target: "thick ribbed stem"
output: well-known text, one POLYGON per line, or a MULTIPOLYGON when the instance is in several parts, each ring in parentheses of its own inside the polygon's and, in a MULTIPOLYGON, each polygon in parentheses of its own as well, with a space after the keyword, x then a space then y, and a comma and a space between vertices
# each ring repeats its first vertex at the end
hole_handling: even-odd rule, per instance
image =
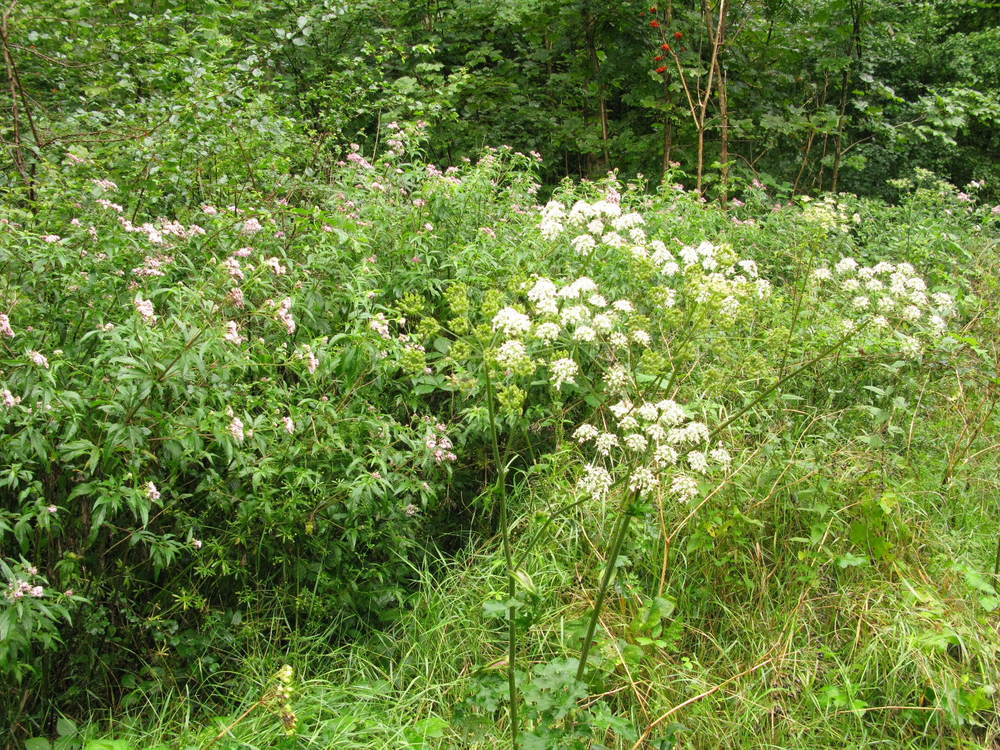
POLYGON ((631 495, 622 509, 622 515, 615 530, 602 578, 582 648, 576 677, 577 681, 582 681, 584 676, 589 652, 605 597, 615 570, 617 561, 628 530, 630 519, 629 512, 638 494, 631 495))
MULTIPOLYGON (((488 362, 484 362, 485 381, 487 393, 490 430, 494 459, 497 468, 500 493, 500 520, 503 549, 508 580, 508 598, 512 603, 516 595, 516 586, 508 516, 506 485, 506 465, 501 461, 496 424, 496 411, 494 394, 488 362)), ((517 750, 519 730, 518 719, 518 696, 515 669, 516 637, 515 606, 511 604, 508 608, 508 681, 510 730, 512 750, 517 750)))

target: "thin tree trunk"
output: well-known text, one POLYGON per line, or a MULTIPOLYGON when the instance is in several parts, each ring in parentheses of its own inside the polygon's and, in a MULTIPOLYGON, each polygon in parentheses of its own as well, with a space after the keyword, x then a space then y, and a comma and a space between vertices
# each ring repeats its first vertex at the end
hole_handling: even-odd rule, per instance
POLYGON ((838 128, 835 143, 835 151, 831 185, 831 192, 837 192, 842 155, 842 140, 844 127, 846 120, 846 109, 848 98, 848 91, 852 78, 852 68, 861 58, 861 46, 860 42, 862 15, 864 8, 864 0, 851 0, 852 19, 853 23, 850 54, 854 62, 846 67, 843 75, 841 99, 838 117, 838 128))
POLYGON ((605 169, 610 165, 609 146, 609 132, 606 102, 605 89, 600 76, 600 62, 597 54, 594 29, 595 20, 587 6, 584 11, 585 15, 586 41, 594 80, 597 86, 599 123, 601 128, 602 149, 605 169))
POLYGON ((729 122, 727 76, 722 57, 727 30, 726 15, 726 9, 723 3, 720 7, 720 17, 718 37, 716 43, 718 48, 717 63, 719 67, 718 99, 720 118, 720 172, 721 186, 720 201, 724 206, 728 199, 729 169, 729 122))

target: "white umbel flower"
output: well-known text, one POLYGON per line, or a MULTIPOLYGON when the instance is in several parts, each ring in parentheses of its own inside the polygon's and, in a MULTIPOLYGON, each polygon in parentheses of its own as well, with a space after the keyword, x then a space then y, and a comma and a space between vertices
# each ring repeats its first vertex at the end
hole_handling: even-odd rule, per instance
POLYGON ((558 391, 564 383, 575 384, 574 376, 578 371, 578 367, 575 361, 569 358, 562 358, 551 363, 550 368, 552 375, 552 384, 558 391))
POLYGON ((528 332, 531 327, 531 322, 530 317, 522 313, 511 307, 505 307, 496 314, 493 319, 493 329, 502 331, 507 336, 517 336, 528 332))
POLYGON ((658 484, 658 480, 655 474, 647 467, 640 467, 635 469, 629 479, 629 490, 641 493, 647 492, 652 489, 658 484))
POLYGON ((578 481, 578 488, 583 492, 598 500, 600 500, 606 497, 613 483, 613 479, 608 471, 602 467, 591 464, 586 464, 584 471, 584 476, 578 481))
POLYGON ((687 502, 698 495, 698 488, 696 480, 688 475, 678 474, 673 479, 671 485, 671 493, 681 502, 687 502))

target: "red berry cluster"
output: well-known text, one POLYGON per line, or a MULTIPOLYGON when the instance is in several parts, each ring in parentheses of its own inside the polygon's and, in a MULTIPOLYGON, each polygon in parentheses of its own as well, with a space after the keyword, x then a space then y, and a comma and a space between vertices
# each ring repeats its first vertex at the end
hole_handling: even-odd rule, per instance
MULTIPOLYGON (((666 34, 662 29, 662 25, 660 21, 654 17, 649 23, 649 27, 659 30, 660 37, 665 40, 661 44, 659 49, 670 54, 674 52, 670 44, 665 41, 666 34)), ((667 58, 662 54, 656 54, 653 58, 654 63, 661 63, 667 58)), ((684 36, 682 32, 677 31, 673 33, 674 42, 680 42, 684 36)), ((667 65, 660 65, 654 69, 657 74, 664 74, 667 70, 667 65)), ((653 6, 648 9, 649 14, 655 16, 658 11, 657 6, 653 6)), ((640 16, 645 16, 647 11, 640 11, 640 16)))

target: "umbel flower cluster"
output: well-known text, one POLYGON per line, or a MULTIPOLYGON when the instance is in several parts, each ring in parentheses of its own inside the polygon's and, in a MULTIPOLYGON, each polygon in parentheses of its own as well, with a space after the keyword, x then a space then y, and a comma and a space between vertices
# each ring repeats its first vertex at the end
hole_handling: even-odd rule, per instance
POLYGON ((599 500, 605 498, 614 485, 625 482, 629 491, 644 495, 662 486, 679 502, 687 502, 699 494, 699 477, 705 478, 728 470, 733 459, 724 447, 710 445, 711 433, 706 424, 691 417, 685 407, 671 399, 634 403, 628 399, 623 399, 608 408, 603 424, 584 423, 575 430, 573 438, 592 453, 591 459, 586 465, 578 486, 581 491, 599 500))
POLYGON ((557 391, 573 383, 584 365, 588 382, 607 394, 617 394, 619 401, 602 411, 603 420, 598 424, 581 424, 572 435, 583 450, 593 454, 585 467, 578 489, 598 500, 606 498, 614 485, 624 483, 629 490, 645 496, 661 485, 680 502, 687 502, 699 493, 699 479, 727 470, 732 460, 725 448, 711 445, 708 425, 691 417, 682 405, 670 399, 633 402, 626 394, 635 388, 629 364, 633 350, 641 350, 651 345, 650 333, 635 325, 637 318, 634 303, 623 298, 610 303, 587 276, 562 285, 542 276, 526 286, 527 313, 513 307, 503 307, 493 316, 492 327, 503 339, 494 350, 495 361, 511 375, 532 375, 540 365, 548 369, 550 386, 557 391), (554 355, 548 354, 556 346, 567 347, 554 355))
POLYGON ((604 254, 624 250, 637 260, 651 263, 659 273, 659 280, 664 289, 663 304, 669 308, 691 304, 708 305, 714 310, 716 323, 724 324, 733 321, 742 305, 747 301, 767 299, 771 292, 771 283, 760 277, 756 263, 749 259, 738 259, 728 245, 718 245, 705 241, 696 246, 685 246, 672 252, 662 240, 648 238, 643 215, 635 212, 623 212, 619 203, 607 198, 593 203, 577 200, 569 210, 559 201, 551 201, 542 208, 539 230, 544 239, 553 240, 573 234, 570 244, 578 255, 604 254))
POLYGON ((609 353, 612 361, 625 356, 635 347, 640 348, 648 346, 651 340, 649 333, 637 325, 634 319, 635 306, 627 299, 610 301, 601 294, 596 283, 588 277, 581 277, 571 282, 559 284, 545 277, 537 277, 526 285, 527 313, 512 306, 502 308, 492 317, 492 328, 502 338, 493 351, 493 360, 508 374, 526 376, 534 373, 540 365, 548 368, 550 385, 558 391, 568 384, 575 384, 580 368, 580 356, 586 352, 592 357, 602 350, 609 353))
MULTIPOLYGON (((684 311, 683 321, 711 321, 712 327, 736 322, 740 312, 770 298, 772 288, 752 259, 739 259, 728 245, 704 241, 697 245, 667 244, 648 236, 643 215, 622 209, 617 192, 611 189, 605 199, 590 203, 579 199, 570 207, 555 199, 541 208, 538 229, 544 241, 567 243, 573 254, 587 261, 628 261, 656 270, 658 306, 684 311)), ((633 402, 629 396, 640 392, 624 356, 602 359, 603 396, 621 399, 603 415, 603 424, 582 424, 573 435, 578 444, 591 452, 579 489, 598 499, 606 497, 613 486, 622 485, 641 495, 661 487, 678 501, 687 502, 699 492, 699 481, 730 467, 732 457, 724 447, 710 445, 710 429, 673 400, 633 402)), ((954 299, 944 292, 931 293, 909 263, 861 266, 852 258, 843 258, 832 268, 821 266, 811 273, 810 307, 818 320, 833 320, 837 337, 847 334, 855 347, 881 346, 913 357, 946 334, 948 318, 954 314, 954 299)), ((574 341, 592 341, 596 335, 606 335, 610 344, 650 346, 651 340, 646 331, 609 332, 604 300, 585 278, 559 289, 543 278, 527 293, 540 322, 509 309, 494 318, 494 326, 510 336, 556 337, 567 330, 574 341)), ((553 386, 572 381, 577 369, 573 361, 550 365, 553 386)), ((814 213, 835 218, 837 228, 850 222, 835 203, 823 204, 814 213)), ((623 301, 611 306, 610 312, 634 312, 631 302, 623 301)), ((591 383, 596 373, 586 373, 591 383)))
POLYGON ((941 341, 946 336, 949 319, 955 315, 955 299, 946 292, 930 292, 926 283, 909 263, 880 262, 872 266, 862 266, 853 257, 843 257, 831 268, 822 265, 812 272, 813 293, 836 300, 845 314, 839 323, 845 332, 858 330, 857 345, 899 351, 907 356, 916 357, 926 348, 941 341))

